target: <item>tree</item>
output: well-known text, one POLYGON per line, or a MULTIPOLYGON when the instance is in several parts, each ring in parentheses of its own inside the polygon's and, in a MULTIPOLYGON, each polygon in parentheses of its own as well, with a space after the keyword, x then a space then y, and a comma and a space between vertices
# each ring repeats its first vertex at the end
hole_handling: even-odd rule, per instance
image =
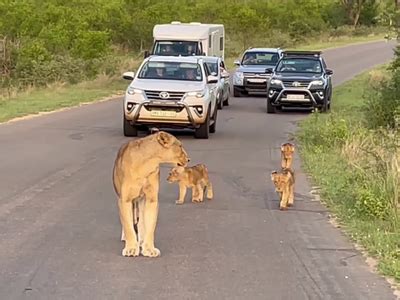
POLYGON ((360 16, 361 13, 364 5, 367 1, 365 0, 341 0, 341 4, 343 5, 347 12, 349 20, 355 28, 358 24, 360 16))

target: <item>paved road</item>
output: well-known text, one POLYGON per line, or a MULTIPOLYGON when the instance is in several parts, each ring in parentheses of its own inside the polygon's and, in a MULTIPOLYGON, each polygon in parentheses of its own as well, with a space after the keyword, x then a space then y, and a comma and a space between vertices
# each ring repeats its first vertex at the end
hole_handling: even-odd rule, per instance
MULTIPOLYGON (((163 256, 157 259, 121 257, 120 226, 111 178, 112 168, 117 149, 126 140, 121 131, 121 100, 105 102, 29 120, 0 125, 0 299, 297 299, 395 299, 386 281, 370 272, 362 257, 339 231, 329 223, 327 210, 309 196, 310 187, 301 171, 298 156, 294 162, 298 173, 295 208, 283 213, 278 210, 278 201, 269 178, 269 173, 279 166, 279 146, 295 128, 296 121, 308 115, 303 113, 265 114, 264 98, 232 98, 231 106, 220 112, 217 132, 208 140, 196 140, 191 135, 179 134, 194 163, 203 162, 208 165, 215 188, 215 200, 200 204, 193 204, 188 201, 182 206, 174 205, 179 187, 166 183, 167 168, 162 168, 159 221, 156 234, 156 243, 163 256)), ((388 60, 392 54, 392 45, 379 42, 327 51, 325 55, 328 65, 335 70, 334 80, 336 84, 352 77, 355 73, 388 60)))

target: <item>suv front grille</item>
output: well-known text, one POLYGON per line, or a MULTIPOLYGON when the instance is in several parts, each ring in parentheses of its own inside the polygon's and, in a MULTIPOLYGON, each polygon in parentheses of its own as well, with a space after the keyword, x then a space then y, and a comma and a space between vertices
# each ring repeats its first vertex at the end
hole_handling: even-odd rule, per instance
POLYGON ((303 88, 308 87, 308 86, 311 81, 307 80, 283 80, 283 83, 286 88, 291 88, 289 87, 295 88, 299 88, 297 87, 303 88), (292 84, 295 82, 299 83, 295 85, 292 84))
POLYGON ((150 100, 165 100, 180 101, 185 94, 185 92, 179 92, 163 91, 159 91, 147 90, 145 91, 146 97, 150 100), (161 95, 164 94, 169 96, 166 97, 162 97, 161 95))
POLYGON ((266 74, 260 73, 246 73, 245 71, 244 76, 247 77, 256 77, 267 78, 271 76, 266 74))

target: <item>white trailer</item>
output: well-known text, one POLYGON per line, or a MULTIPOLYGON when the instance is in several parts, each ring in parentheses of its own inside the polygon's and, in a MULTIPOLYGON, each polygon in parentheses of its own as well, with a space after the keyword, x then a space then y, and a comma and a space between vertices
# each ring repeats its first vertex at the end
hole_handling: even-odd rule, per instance
MULTIPOLYGON (((182 56, 195 55, 216 56, 224 59, 225 41, 225 36, 224 25, 220 24, 204 24, 196 22, 186 23, 176 22, 176 21, 169 24, 158 24, 154 26, 153 33, 154 43, 150 55, 157 55, 182 56)), ((145 56, 145 57, 149 55, 148 51, 145 56)))

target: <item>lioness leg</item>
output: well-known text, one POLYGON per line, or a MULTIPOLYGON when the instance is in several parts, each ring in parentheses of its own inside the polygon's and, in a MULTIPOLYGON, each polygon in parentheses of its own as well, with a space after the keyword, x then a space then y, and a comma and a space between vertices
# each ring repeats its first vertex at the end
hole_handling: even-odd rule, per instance
POLYGON ((122 256, 139 256, 139 248, 137 242, 137 237, 135 232, 133 228, 133 204, 132 199, 136 197, 129 197, 129 194, 123 192, 118 202, 120 218, 121 223, 125 237, 125 247, 122 252, 122 256))
POLYGON ((138 238, 139 246, 142 247, 145 234, 146 230, 145 225, 145 213, 144 215, 145 207, 145 197, 140 197, 137 202, 138 210, 138 214, 139 218, 138 223, 138 238))
POLYGON ((145 230, 143 239, 142 250, 141 252, 143 256, 151 257, 155 257, 160 256, 160 250, 154 247, 154 235, 157 222, 158 212, 158 202, 159 180, 159 170, 148 177, 148 183, 144 188, 145 198, 143 208, 141 214, 141 218, 143 215, 144 226, 145 230))
POLYGON ((187 188, 185 184, 181 183, 179 183, 179 198, 176 202, 176 204, 183 204, 184 202, 187 190, 187 188))
MULTIPOLYGON (((121 242, 124 242, 125 240, 125 236, 124 227, 121 226, 121 242)), ((133 217, 133 222, 135 225, 135 205, 132 205, 133 217)), ((135 226, 133 226, 133 230, 135 230, 135 226)))

